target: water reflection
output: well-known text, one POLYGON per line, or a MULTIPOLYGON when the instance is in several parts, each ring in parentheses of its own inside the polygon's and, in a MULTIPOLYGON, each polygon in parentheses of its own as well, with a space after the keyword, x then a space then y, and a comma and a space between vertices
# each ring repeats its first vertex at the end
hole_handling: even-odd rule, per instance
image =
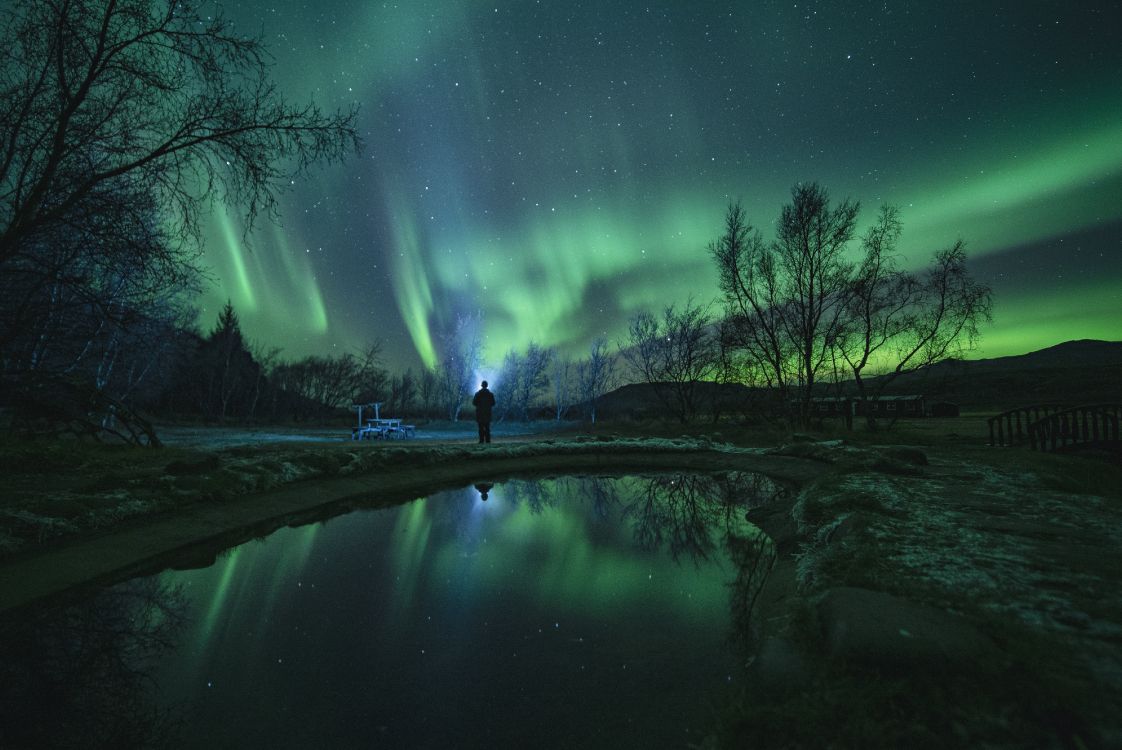
MULTIPOLYGON (((108 638, 122 656, 108 661, 131 669, 44 680, 74 689, 56 700, 74 728, 113 714, 141 717, 142 652, 166 651, 177 632, 182 636, 178 651, 163 654, 155 671, 157 715, 165 718, 173 705, 187 709, 185 746, 333 746, 446 747, 631 745, 677 747, 701 741, 715 702, 741 677, 753 630, 752 609, 775 556, 772 542, 745 519, 746 512, 781 495, 783 489, 757 474, 730 474, 591 477, 480 482, 395 508, 351 513, 319 524, 288 529, 232 549, 206 570, 172 571, 107 591, 91 611, 117 618, 94 632, 121 632, 126 621, 134 627, 130 638, 108 638), (90 697, 115 679, 112 700, 90 697), (130 599, 138 585, 150 596, 130 599)), ((57 627, 33 623, 28 630, 48 633, 25 648, 46 664, 69 651, 57 627)), ((24 672, 60 673, 32 659, 6 667, 4 684, 18 684, 24 672)))
POLYGON ((132 581, 104 591, 82 603, 27 615, 19 622, 0 623, 0 748, 27 748, 165 747, 173 744, 180 725, 174 710, 151 704, 148 693, 156 663, 175 647, 184 622, 186 602, 181 590, 153 578, 132 581))

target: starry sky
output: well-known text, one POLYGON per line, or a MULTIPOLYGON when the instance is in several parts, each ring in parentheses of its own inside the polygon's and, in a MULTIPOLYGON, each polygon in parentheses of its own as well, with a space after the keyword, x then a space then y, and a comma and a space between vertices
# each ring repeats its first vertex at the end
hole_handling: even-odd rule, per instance
POLYGON ((886 201, 902 208, 902 263, 917 269, 936 251, 963 237, 975 274, 995 288, 995 321, 985 329, 978 356, 1016 355, 1079 337, 1122 340, 1122 45, 1116 43, 1122 12, 1114 2, 883 1, 815 2, 409 0, 398 4, 351 0, 248 0, 226 9, 241 32, 261 36, 274 54, 272 76, 291 100, 334 108, 358 104, 363 152, 340 165, 317 168, 287 188, 278 224, 261 223, 247 236, 238 211, 215 207, 204 252, 210 280, 200 300, 202 328, 209 328, 223 301, 231 299, 250 338, 292 357, 348 351, 382 340, 386 364, 394 368, 433 364, 437 334, 460 314, 483 312, 487 362, 534 341, 576 356, 598 335, 618 341, 632 315, 690 299, 706 303, 718 296, 716 270, 705 248, 720 233, 727 203, 741 200, 751 221, 769 236, 794 183, 819 181, 834 197, 860 200, 862 227, 886 201))

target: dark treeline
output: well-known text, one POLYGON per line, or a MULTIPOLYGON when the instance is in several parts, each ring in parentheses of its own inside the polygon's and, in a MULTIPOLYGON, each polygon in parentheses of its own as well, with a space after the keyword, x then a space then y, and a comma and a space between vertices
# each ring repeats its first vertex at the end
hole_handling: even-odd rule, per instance
POLYGON ((345 354, 334 357, 311 356, 290 362, 279 360, 280 350, 263 350, 245 339, 234 307, 228 301, 208 335, 192 333, 180 336, 181 345, 173 355, 174 362, 164 388, 154 399, 141 404, 144 408, 167 416, 196 417, 212 422, 295 421, 321 420, 335 416, 340 409, 348 409, 357 400, 374 400, 380 396, 387 375, 378 365, 378 346, 372 346, 361 356, 345 354))

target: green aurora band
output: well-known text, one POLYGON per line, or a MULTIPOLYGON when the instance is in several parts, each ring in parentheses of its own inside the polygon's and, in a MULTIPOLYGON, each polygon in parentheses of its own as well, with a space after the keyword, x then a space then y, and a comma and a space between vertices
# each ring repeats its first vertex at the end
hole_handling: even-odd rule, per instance
POLYGON ((284 89, 331 107, 359 103, 366 151, 346 164, 314 172, 283 196, 281 226, 259 226, 245 247, 242 224, 217 208, 205 255, 215 281, 202 298, 205 328, 226 298, 233 301, 251 338, 283 347, 286 356, 354 349, 380 338, 393 365, 435 363, 437 333, 461 313, 484 312, 488 362, 533 341, 579 355, 595 336, 619 339, 635 312, 717 297, 716 276, 706 248, 719 233, 725 206, 738 199, 766 237, 793 183, 818 179, 837 197, 860 199, 868 222, 881 202, 902 207, 902 260, 913 269, 961 236, 982 278, 997 289, 995 323, 984 331, 980 356, 1016 354, 1074 338, 1122 339, 1122 245, 1122 107, 1117 96, 1120 53, 1108 43, 1104 19, 1076 9, 1057 19, 1030 7, 999 13, 987 2, 968 13, 927 7, 904 20, 858 2, 849 10, 736 9, 715 1, 645 13, 603 8, 542 9, 530 3, 420 2, 407 8, 329 3, 314 9, 283 3, 271 13, 241 12, 243 26, 260 30, 278 55, 275 73, 284 89), (1054 260, 1008 282, 1001 266, 1019 263, 1022 246, 1051 242, 1054 260), (1083 231, 1097 242, 1072 255, 1070 239, 1083 231), (717 54, 707 45, 724 40, 727 50, 717 54))

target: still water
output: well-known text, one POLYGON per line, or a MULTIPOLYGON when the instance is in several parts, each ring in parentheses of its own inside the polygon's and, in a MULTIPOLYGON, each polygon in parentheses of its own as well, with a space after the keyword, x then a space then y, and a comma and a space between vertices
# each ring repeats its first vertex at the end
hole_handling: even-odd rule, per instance
POLYGON ((389 508, 355 511, 317 524, 284 529, 228 550, 206 569, 169 571, 114 586, 81 605, 41 616, 5 638, 0 745, 141 745, 196 747, 683 747, 702 741, 722 702, 742 682, 751 634, 751 606, 775 553, 768 539, 744 519, 747 509, 776 497, 781 489, 761 475, 734 474, 564 478, 479 484, 389 508))

